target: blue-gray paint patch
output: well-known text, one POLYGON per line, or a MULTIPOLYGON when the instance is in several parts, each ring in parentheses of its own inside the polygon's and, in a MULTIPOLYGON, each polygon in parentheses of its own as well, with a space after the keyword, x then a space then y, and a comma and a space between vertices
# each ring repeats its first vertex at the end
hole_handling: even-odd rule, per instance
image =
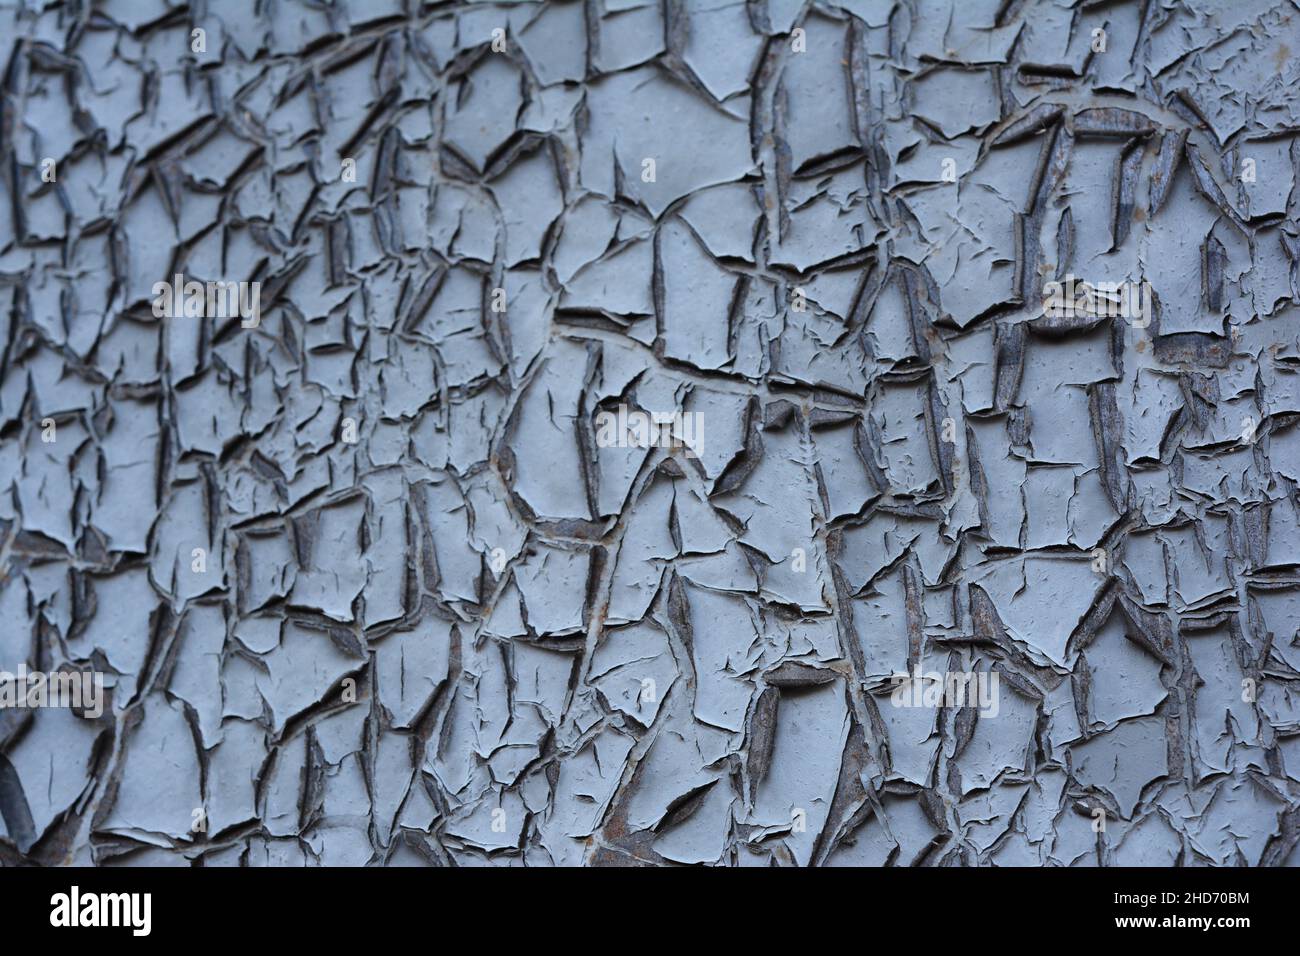
POLYGON ((104 706, 22 706, 0 695, 0 862, 208 865, 1285 865, 1300 862, 1300 384, 1296 4, 982 4, 936 0, 480 3, 56 4, 0 2, 6 61, 0 146, 0 671, 103 677, 104 706))

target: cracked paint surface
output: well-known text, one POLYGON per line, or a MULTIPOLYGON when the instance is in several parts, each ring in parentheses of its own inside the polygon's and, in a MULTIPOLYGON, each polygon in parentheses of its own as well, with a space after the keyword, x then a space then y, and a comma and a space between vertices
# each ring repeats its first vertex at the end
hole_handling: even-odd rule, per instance
POLYGON ((0 862, 180 865, 1293 865, 1300 862, 1300 229, 1299 225, 1300 5, 1292 3, 626 0, 514 3, 109 0, 102 4, 0 1, 5 68, 0 143, 0 669, 102 673, 106 710, 0 707, 0 862), (153 313, 154 284, 173 277, 260 284, 261 320, 153 313), (1044 284, 1070 279, 1148 287, 1152 308, 1136 322, 1090 300, 1065 316, 1044 308, 1044 284), (996 676, 996 708, 936 700, 897 706, 898 674, 996 676), (700 442, 605 440, 599 422, 618 415, 699 416, 700 442))

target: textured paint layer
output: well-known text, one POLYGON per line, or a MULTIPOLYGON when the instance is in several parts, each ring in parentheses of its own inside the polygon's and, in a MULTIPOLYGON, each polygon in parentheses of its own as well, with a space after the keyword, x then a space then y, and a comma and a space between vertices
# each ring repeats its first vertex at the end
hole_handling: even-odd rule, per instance
POLYGON ((418 4, 418 0, 0 3, 4 71, 0 158, 0 669, 101 679, 105 706, 18 706, 0 696, 0 862, 208 865, 1283 865, 1300 863, 1300 195, 1300 5, 1284 0, 1239 3, 689 0, 418 4))

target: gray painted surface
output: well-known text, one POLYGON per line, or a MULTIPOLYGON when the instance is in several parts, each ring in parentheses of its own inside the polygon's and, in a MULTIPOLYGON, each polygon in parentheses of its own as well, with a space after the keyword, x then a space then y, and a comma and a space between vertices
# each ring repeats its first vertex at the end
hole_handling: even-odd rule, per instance
POLYGON ((104 674, 106 710, 0 707, 0 861, 246 865, 719 863, 735 865, 1281 865, 1300 861, 1300 497, 1297 196, 1300 14, 1293 2, 1153 4, 589 0, 586 4, 215 3, 174 10, 153 0, 53 7, 0 1, 7 67, 0 138, 0 668, 104 674), (257 282, 257 325, 234 314, 154 315, 155 282, 257 282), (1149 312, 1114 316, 1094 297, 1071 315, 1044 309, 1044 284, 1069 278, 1151 289, 1149 312), (937 698, 915 672, 971 675, 982 698, 937 698), (636 412, 677 422, 637 446, 636 412))

